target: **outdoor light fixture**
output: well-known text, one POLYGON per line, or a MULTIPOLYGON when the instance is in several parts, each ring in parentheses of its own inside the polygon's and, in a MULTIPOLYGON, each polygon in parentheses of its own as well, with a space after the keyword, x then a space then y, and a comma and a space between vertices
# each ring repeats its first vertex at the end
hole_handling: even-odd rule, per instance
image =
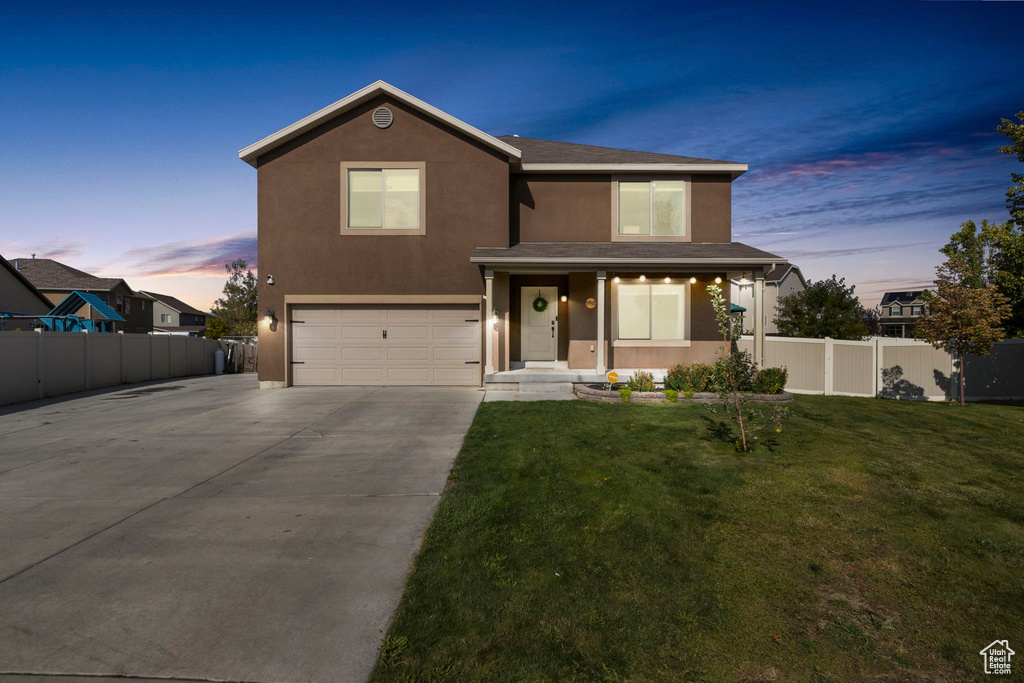
POLYGON ((639 279, 640 282, 644 282, 646 280, 645 275, 641 274, 638 279, 639 279))
POLYGON ((268 274, 267 277, 267 284, 269 285, 273 285, 275 284, 275 280, 273 276, 273 275, 268 274))
POLYGON ((268 324, 272 322, 275 315, 275 311, 269 308, 266 312, 265 316, 265 320, 268 324))
POLYGON ((690 283, 692 284, 696 284, 697 280, 696 277, 691 277, 690 279, 690 283))
POLYGON ((560 298, 560 299, 562 302, 566 302, 567 301, 567 297, 566 295, 562 295, 560 298))
POLYGON ((618 283, 620 282, 620 278, 617 276, 616 275, 613 279, 613 282, 617 284, 618 283))
POLYGON ((670 277, 666 277, 665 276, 664 281, 666 284, 671 283, 671 279, 670 277))
POLYGON ((718 284, 719 284, 722 282, 721 277, 716 277, 715 279, 715 283, 718 284))

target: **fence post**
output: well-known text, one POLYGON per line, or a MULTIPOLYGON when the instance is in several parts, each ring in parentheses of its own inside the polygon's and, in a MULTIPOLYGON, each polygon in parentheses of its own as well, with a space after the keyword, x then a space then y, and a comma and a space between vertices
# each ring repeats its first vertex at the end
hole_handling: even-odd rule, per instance
POLYGON ((45 397, 44 374, 44 343, 43 339, 42 328, 37 328, 38 348, 37 358, 38 358, 37 376, 38 392, 38 398, 41 399, 45 397))
POLYGON ((120 383, 122 384, 126 383, 125 362, 125 339, 123 329, 118 331, 119 339, 119 375, 120 383))
POLYGON ((824 395, 833 395, 833 338, 829 337, 824 337, 824 374, 823 391, 824 395))
POLYGON ((876 396, 880 395, 884 388, 883 370, 884 362, 885 338, 879 336, 877 339, 876 357, 875 372, 876 396))
POLYGON ((89 354, 90 339, 90 335, 87 330, 83 330, 82 334, 84 335, 83 348, 83 354, 84 360, 83 364, 84 382, 84 388, 86 391, 90 390, 89 354))
POLYGON ((879 359, 880 355, 878 346, 879 342, 879 337, 874 337, 872 345, 872 364, 871 369, 873 373, 872 378, 872 392, 875 397, 878 397, 880 389, 879 380, 880 371, 879 370, 879 359))
POLYGON ((190 336, 186 336, 185 339, 186 371, 185 376, 192 376, 191 370, 190 349, 190 336))

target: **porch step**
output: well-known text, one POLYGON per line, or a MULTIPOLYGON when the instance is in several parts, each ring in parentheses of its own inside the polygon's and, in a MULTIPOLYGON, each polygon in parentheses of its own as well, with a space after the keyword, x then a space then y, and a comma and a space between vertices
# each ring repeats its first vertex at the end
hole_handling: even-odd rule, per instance
POLYGON ((519 386, 519 393, 562 393, 571 394, 573 390, 573 386, 572 382, 532 382, 530 383, 521 383, 519 386))

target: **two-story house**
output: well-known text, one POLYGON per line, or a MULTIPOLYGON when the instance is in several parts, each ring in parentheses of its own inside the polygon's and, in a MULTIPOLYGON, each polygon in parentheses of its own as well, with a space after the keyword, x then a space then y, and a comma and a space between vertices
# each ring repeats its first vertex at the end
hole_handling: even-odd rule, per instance
MULTIPOLYGON (((711 361, 721 342, 707 287, 718 283, 728 298, 730 278, 751 272, 759 308, 763 306, 764 272, 786 263, 784 258, 731 240, 731 183, 748 169, 746 164, 507 136, 493 137, 388 84, 379 81, 239 151, 239 157, 257 169, 261 386, 320 384, 464 384, 515 381, 508 373, 524 364, 564 368, 584 382, 604 375, 607 369, 665 368, 677 362, 711 361)), ((763 355, 764 325, 755 325, 755 357, 763 355)))
POLYGON ((153 321, 154 332, 192 336, 203 336, 206 329, 206 319, 209 314, 190 305, 173 296, 149 291, 142 292, 150 297, 155 301, 152 307, 153 321))
MULTIPOLYGON (((93 294, 125 319, 114 324, 114 330, 134 333, 147 333, 153 330, 152 311, 152 298, 143 293, 135 291, 122 278, 100 278, 51 259, 30 257, 10 259, 15 268, 55 305, 59 304, 75 291, 93 294)), ((86 303, 72 313, 86 319, 105 319, 102 314, 86 303)))
POLYGON ((916 323, 924 311, 925 302, 920 298, 925 290, 893 292, 885 292, 880 303, 880 321, 883 336, 908 338, 913 336, 916 323))

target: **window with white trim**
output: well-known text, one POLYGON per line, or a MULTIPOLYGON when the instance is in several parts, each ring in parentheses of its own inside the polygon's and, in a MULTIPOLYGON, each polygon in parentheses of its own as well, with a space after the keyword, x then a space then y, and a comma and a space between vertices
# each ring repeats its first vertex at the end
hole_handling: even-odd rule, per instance
POLYGON ((921 305, 914 305, 911 309, 911 316, 917 316, 922 315, 923 310, 921 305))
POLYGON ((683 236, 685 232, 685 180, 628 181, 620 180, 618 184, 618 235, 623 236, 683 236))
POLYGON ((160 314, 160 322, 163 323, 170 323, 171 321, 171 315, 169 314, 160 314))
POLYGON ((686 339, 685 319, 687 286, 680 284, 619 284, 617 291, 617 338, 621 340, 680 341, 686 339))
POLYGON ((890 316, 901 316, 902 312, 902 306, 894 305, 890 307, 890 316))
POLYGON ((352 168, 347 170, 347 225, 349 229, 381 229, 414 230, 420 228, 420 168, 399 168, 361 169, 352 168))

